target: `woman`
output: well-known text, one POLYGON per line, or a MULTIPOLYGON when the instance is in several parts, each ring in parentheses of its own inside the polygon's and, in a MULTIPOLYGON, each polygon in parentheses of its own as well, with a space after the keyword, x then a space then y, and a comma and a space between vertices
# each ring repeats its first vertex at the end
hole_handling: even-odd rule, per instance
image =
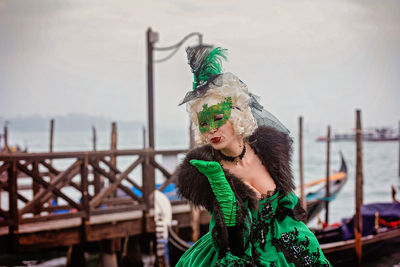
POLYGON ((211 214, 210 231, 194 244, 181 258, 176 266, 331 266, 323 254, 315 237, 301 220, 305 214, 293 192, 294 184, 290 166, 291 140, 285 127, 262 107, 254 96, 248 92, 246 85, 231 73, 221 73, 221 59, 226 59, 225 50, 218 48, 212 50, 205 48, 187 49, 189 62, 195 77, 194 90, 187 93, 182 103, 186 103, 192 120, 197 143, 201 146, 189 152, 179 168, 177 180, 179 194, 197 206, 204 206, 211 214))

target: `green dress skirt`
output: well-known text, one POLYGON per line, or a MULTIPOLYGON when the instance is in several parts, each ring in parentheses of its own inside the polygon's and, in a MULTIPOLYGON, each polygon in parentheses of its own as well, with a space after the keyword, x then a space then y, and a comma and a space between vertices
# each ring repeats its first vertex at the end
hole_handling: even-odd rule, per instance
POLYGON ((243 255, 240 259, 228 252, 224 256, 219 257, 219 249, 217 243, 213 238, 211 234, 212 230, 215 225, 215 220, 213 215, 210 222, 209 232, 200 239, 189 249, 184 253, 176 266, 246 266, 250 265, 257 266, 331 266, 329 262, 323 254, 316 238, 303 222, 296 219, 293 215, 293 210, 299 200, 296 195, 291 193, 286 196, 280 196, 277 191, 273 196, 267 198, 260 201, 258 210, 248 214, 250 219, 246 225, 248 230, 244 237, 249 239, 243 255))

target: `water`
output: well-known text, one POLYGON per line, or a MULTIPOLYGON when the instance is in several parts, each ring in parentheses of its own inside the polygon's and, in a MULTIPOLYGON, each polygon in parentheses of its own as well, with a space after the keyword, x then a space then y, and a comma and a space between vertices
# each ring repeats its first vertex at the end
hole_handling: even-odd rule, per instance
MULTIPOLYGON (((398 174, 398 160, 399 146, 397 142, 363 142, 364 203, 391 201, 391 186, 400 187, 400 181, 398 174)), ((354 198, 355 192, 354 184, 355 178, 355 151, 356 147, 354 142, 331 142, 331 173, 340 167, 339 151, 342 151, 348 167, 348 181, 336 200, 330 204, 330 222, 338 222, 344 217, 353 216, 355 202, 354 198)), ((316 179, 325 177, 326 169, 326 143, 314 141, 319 133, 304 133, 303 157, 305 182, 309 182, 316 179)), ((78 132, 56 132, 54 139, 54 151, 75 151, 92 149, 91 131, 80 131, 78 132)), ((28 147, 29 152, 39 152, 48 151, 48 132, 26 132, 10 131, 10 143, 17 144, 28 147)), ((159 129, 156 133, 156 143, 157 149, 183 149, 188 147, 189 139, 186 131, 177 129, 159 129)), ((142 137, 142 129, 126 131, 120 131, 118 137, 118 149, 133 149, 142 148, 143 144, 142 137)), ((110 146, 110 132, 97 132, 97 150, 107 150, 110 146)), ((298 183, 298 150, 297 133, 294 132, 293 157, 292 166, 296 182, 298 183)), ((122 157, 117 161, 122 170, 127 164, 132 163, 132 157, 122 157)), ((54 165, 60 169, 71 164, 73 160, 55 160, 54 165)), ((138 167, 131 176, 140 184, 141 171, 138 167)), ((162 181, 162 175, 157 172, 157 182, 162 181)), ((157 160, 162 161, 161 156, 157 160)))
MULTIPOLYGON (((398 164, 399 146, 398 142, 363 142, 364 203, 379 202, 391 202, 391 185, 400 191, 400 179, 398 175, 398 164)), ((354 185, 355 175, 356 146, 354 142, 332 142, 331 147, 331 173, 340 167, 339 151, 342 151, 348 167, 348 181, 339 194, 336 200, 330 203, 330 222, 340 222, 343 217, 351 217, 355 210, 355 189, 354 185)), ((326 142, 316 142, 317 132, 303 133, 304 139, 304 173, 306 182, 325 177, 326 169, 326 142)), ((54 151, 67 151, 88 150, 92 149, 91 131, 83 131, 79 132, 56 132, 54 139, 54 151)), ((43 152, 48 150, 48 132, 26 132, 10 131, 10 143, 28 147, 29 152, 43 152)), ((159 129, 156 133, 156 149, 184 149, 188 147, 189 140, 187 131, 176 129, 159 129)), ((142 129, 126 131, 120 131, 118 137, 118 149, 133 149, 142 148, 142 129)), ((107 150, 110 146, 110 132, 97 132, 97 150, 107 150)), ((297 133, 293 132, 294 146, 292 166, 296 182, 298 183, 298 150, 297 133)), ((122 168, 132 162, 132 158, 120 158, 117 165, 122 168)), ((54 165, 61 169, 72 162, 67 160, 55 160, 54 165)), ((132 176, 140 185, 140 168, 132 172, 132 176)), ((2 193, 2 207, 7 204, 7 196, 2 193)), ((158 182, 162 181, 162 176, 159 172, 156 178, 158 182)), ((74 198, 79 198, 79 192, 74 192, 74 198)), ((310 222, 310 226, 316 226, 316 220, 310 222)), ((320 217, 325 218, 323 212, 320 217)), ((161 162, 161 158, 156 159, 161 162)), ((400 193, 397 198, 400 199, 400 193)), ((178 160, 182 159, 181 155, 178 160)))

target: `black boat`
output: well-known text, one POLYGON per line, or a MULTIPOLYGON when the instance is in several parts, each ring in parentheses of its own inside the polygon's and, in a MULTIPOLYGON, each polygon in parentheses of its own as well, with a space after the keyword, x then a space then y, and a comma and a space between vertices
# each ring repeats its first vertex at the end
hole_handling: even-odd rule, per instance
POLYGON ((326 180, 325 178, 317 180, 305 185, 307 187, 323 183, 319 188, 310 192, 306 194, 307 210, 307 221, 309 221, 315 217, 325 206, 326 201, 330 201, 334 199, 343 187, 347 180, 347 166, 343 156, 341 152, 340 153, 341 161, 341 165, 339 170, 329 177, 330 185, 330 196, 328 199, 326 196, 326 180))
MULTIPOLYGON (((363 226, 362 247, 363 261, 366 262, 371 259, 378 259, 386 255, 400 252, 400 203, 373 203, 362 206, 362 222, 363 226)), ((334 266, 354 266, 356 261, 353 218, 343 219, 341 226, 329 227, 314 232, 321 245, 321 248, 326 256, 334 266)))

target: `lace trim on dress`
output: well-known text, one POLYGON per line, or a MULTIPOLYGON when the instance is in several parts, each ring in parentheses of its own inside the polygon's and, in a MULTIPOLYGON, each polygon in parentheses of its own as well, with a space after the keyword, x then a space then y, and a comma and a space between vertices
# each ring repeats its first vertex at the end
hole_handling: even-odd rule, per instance
POLYGON ((260 201, 268 198, 273 196, 277 191, 277 189, 273 190, 268 190, 267 193, 262 194, 260 195, 260 199, 259 199, 260 201))

